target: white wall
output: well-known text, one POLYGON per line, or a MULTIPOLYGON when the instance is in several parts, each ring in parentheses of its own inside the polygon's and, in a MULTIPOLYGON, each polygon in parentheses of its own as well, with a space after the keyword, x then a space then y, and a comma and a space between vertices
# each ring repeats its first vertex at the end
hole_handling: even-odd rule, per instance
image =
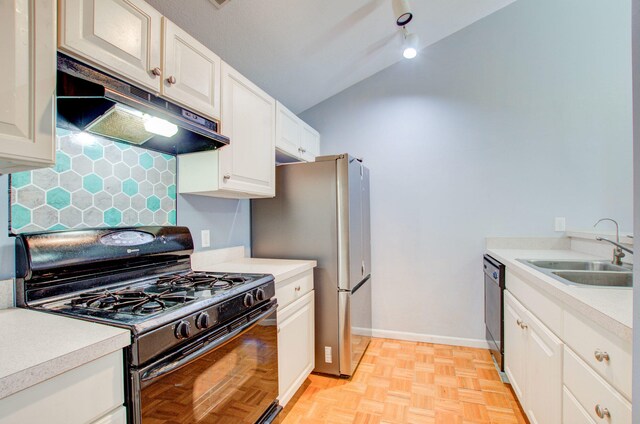
POLYGON ((400 62, 300 115, 322 133, 323 153, 347 152, 363 157, 372 174, 372 231, 374 287, 374 328, 473 339, 484 339, 481 258, 485 236, 552 236, 554 216, 566 216, 569 228, 590 227, 600 217, 608 216, 620 220, 623 229, 632 230, 631 87, 630 0, 521 0, 422 51, 418 60, 400 62))
MULTIPOLYGON (((633 29, 632 33, 633 45, 633 102, 634 106, 633 123, 634 128, 633 132, 634 184, 634 251, 638 251, 640 247, 640 242, 637 241, 640 236, 640 0, 632 0, 633 20, 633 29)), ((640 313, 635 312, 633 324, 634 329, 633 352, 633 385, 632 392, 637 394, 640 393, 640 313)), ((640 267, 636 266, 634 272, 634 311, 640 310, 640 290, 637 289, 637 285, 640 280, 640 267)), ((640 421, 640 396, 637 395, 633 397, 633 417, 632 421, 636 423, 640 421)))

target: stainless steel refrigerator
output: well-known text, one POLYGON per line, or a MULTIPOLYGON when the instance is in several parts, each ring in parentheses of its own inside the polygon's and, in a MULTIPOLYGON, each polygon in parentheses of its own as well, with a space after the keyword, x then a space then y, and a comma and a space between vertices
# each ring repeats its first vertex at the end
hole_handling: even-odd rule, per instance
POLYGON ((315 162, 279 165, 276 169, 276 198, 251 200, 252 257, 317 260, 318 264, 314 271, 315 297, 315 372, 347 376, 353 374, 367 347, 371 337, 371 267, 369 193, 369 170, 357 159, 346 154, 318 157, 315 162))

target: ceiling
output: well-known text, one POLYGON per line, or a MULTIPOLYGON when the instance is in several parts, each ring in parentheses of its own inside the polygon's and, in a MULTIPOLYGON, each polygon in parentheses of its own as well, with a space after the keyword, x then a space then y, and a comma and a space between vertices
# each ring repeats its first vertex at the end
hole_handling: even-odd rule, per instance
MULTIPOLYGON (((299 113, 311 107, 402 59, 401 51, 402 35, 395 24, 390 0, 231 0, 219 10, 208 0, 191 0, 187 2, 168 0, 146 0, 153 6, 216 53, 223 59, 293 111, 299 113)), ((410 0, 415 19, 406 27, 420 36, 420 48, 432 44, 509 4, 515 0, 410 0)))

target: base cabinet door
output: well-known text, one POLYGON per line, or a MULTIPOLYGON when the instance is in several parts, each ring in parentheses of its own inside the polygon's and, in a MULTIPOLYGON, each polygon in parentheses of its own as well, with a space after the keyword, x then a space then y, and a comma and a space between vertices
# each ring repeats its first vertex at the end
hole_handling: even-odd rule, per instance
POLYGON ((596 424, 580 404, 567 387, 563 387, 563 394, 562 401, 563 407, 562 422, 566 424, 596 424))
POLYGON ((541 323, 528 312, 523 325, 527 335, 525 401, 525 410, 532 424, 541 424, 561 422, 562 408, 562 363, 563 343, 541 323))
POLYGON ((161 14, 148 4, 142 0, 59 0, 60 19, 58 31, 59 35, 58 45, 60 50, 87 61, 111 72, 116 72, 122 77, 157 93, 160 93, 161 71, 161 14))
POLYGON ((3 57, 3 63, 0 67, 0 173, 3 174, 50 166, 54 163, 55 137, 55 110, 56 60, 55 31, 56 3, 51 1, 8 0, 0 2, 0 51, 3 57))
POLYGON ((124 371, 122 351, 116 351, 0 400, 0 424, 19 424, 36 423, 59 424, 84 423, 115 424, 124 423, 124 371))
POLYGON ((232 139, 231 144, 219 150, 221 189, 246 193, 259 197, 275 197, 275 122, 276 104, 274 99, 226 63, 222 63, 222 104, 221 113, 222 133, 232 139))
POLYGON ((513 296, 509 291, 505 291, 504 304, 505 370, 515 393, 531 423, 536 424, 560 423, 562 418, 562 373, 563 343, 522 305, 513 296))
POLYGON ((504 340, 505 362, 505 370, 513 389, 521 403, 524 403, 525 366, 526 348, 526 334, 521 326, 523 322, 523 318, 526 313, 524 309, 509 292, 505 292, 504 303, 504 340))
POLYGON ((279 400, 281 405, 286 405, 311 372, 315 366, 314 360, 315 356, 314 349, 315 338, 314 331, 314 291, 311 291, 285 308, 278 311, 278 355, 279 377, 279 400))

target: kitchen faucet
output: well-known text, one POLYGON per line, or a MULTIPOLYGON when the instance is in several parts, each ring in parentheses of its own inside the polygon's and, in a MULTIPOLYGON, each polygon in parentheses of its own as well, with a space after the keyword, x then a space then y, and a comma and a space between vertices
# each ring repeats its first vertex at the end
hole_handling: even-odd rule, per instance
POLYGON ((596 241, 604 241, 614 245, 612 264, 620 266, 622 265, 622 258, 625 257, 623 250, 631 254, 633 254, 632 250, 620 244, 619 235, 619 227, 618 223, 614 219, 608 218, 602 218, 595 223, 594 226, 595 228, 601 221, 610 221, 614 223, 616 227, 616 240, 615 242, 606 238, 600 237, 596 237, 596 241))

